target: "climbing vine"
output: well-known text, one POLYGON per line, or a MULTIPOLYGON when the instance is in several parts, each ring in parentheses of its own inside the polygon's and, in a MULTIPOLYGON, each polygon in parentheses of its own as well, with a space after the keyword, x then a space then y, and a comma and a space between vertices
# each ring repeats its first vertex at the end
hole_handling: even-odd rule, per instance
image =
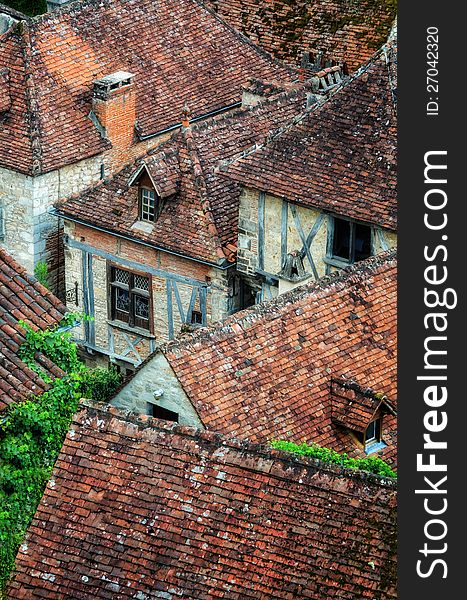
POLYGON ((270 443, 273 448, 293 453, 302 456, 308 456, 329 463, 339 465, 346 468, 364 471, 386 477, 395 478, 396 474, 386 462, 381 459, 376 457, 358 458, 356 459, 348 457, 345 453, 341 454, 331 449, 325 448, 315 444, 309 445, 305 443, 299 444, 282 440, 275 440, 270 443))
POLYGON ((76 345, 72 341, 70 328, 77 318, 86 318, 81 315, 69 313, 59 325, 44 331, 36 331, 25 322, 19 322, 26 334, 25 340, 18 353, 23 361, 49 384, 49 389, 41 395, 11 406, 0 419, 0 596, 5 595, 5 587, 13 567, 16 553, 34 514, 52 470, 81 397, 102 401, 107 400, 120 384, 122 378, 115 369, 88 369, 79 359, 76 345), (63 377, 53 379, 45 374, 35 360, 42 353, 64 371, 63 377))

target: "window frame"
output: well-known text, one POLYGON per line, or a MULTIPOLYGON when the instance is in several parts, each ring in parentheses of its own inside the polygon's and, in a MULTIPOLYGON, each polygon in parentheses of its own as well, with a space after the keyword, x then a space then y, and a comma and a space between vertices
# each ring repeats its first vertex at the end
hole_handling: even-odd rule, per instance
POLYGON ((370 239, 370 253, 368 258, 375 254, 374 235, 374 228, 369 224, 365 223, 343 216, 329 215, 330 219, 328 240, 326 252, 326 257, 329 262, 345 265, 350 265, 360 261, 355 261, 355 237, 356 227, 359 226, 367 227, 369 229, 370 239), (336 220, 348 222, 350 226, 349 239, 349 259, 334 254, 334 249, 336 225, 336 220))
POLYGON ((130 328, 148 333, 153 334, 154 330, 152 287, 152 276, 146 272, 127 268, 117 263, 109 262, 107 266, 108 302, 108 318, 117 324, 122 324, 130 328), (129 303, 128 320, 119 317, 119 312, 122 313, 126 311, 119 311, 116 306, 116 299, 115 290, 119 289, 128 290, 129 296, 129 303), (143 297, 148 299, 148 323, 147 327, 141 324, 146 320, 141 317, 138 317, 135 312, 135 296, 143 297), (128 285, 121 282, 115 281, 115 270, 123 271, 129 274, 130 279, 128 285), (148 290, 143 290, 134 286, 134 281, 137 276, 146 278, 148 281, 148 290))
POLYGON ((160 215, 161 209, 161 200, 159 196, 154 188, 149 186, 140 185, 138 189, 138 216, 139 220, 148 223, 155 223, 160 215), (145 209, 144 204, 144 193, 147 192, 153 194, 154 198, 153 214, 152 217, 154 218, 145 218, 144 214, 151 216, 150 211, 145 209))
POLYGON ((364 441, 365 447, 367 447, 381 442, 382 436, 382 419, 383 418, 379 417, 371 421, 364 433, 364 441), (374 436, 368 439, 368 430, 373 426, 374 428, 374 436))

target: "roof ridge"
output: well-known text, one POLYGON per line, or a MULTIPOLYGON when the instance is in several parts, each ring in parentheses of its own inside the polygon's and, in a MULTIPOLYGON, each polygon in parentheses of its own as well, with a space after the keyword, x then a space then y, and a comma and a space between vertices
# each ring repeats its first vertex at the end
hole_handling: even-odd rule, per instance
POLYGON ((30 141, 32 162, 31 170, 33 177, 42 173, 42 159, 41 128, 39 114, 39 105, 36 98, 36 94, 34 78, 34 73, 30 66, 32 51, 31 37, 29 27, 31 20, 24 22, 19 22, 17 26, 21 41, 20 45, 23 56, 24 71, 25 91, 25 97, 28 108, 29 137, 30 141))
MULTIPOLYGON (((263 149, 299 124, 311 114, 319 111, 338 94, 366 72, 370 67, 374 65, 383 54, 387 62, 386 48, 393 52, 391 44, 387 42, 379 49, 353 74, 347 77, 343 78, 340 84, 330 90, 328 94, 322 99, 308 107, 300 114, 295 116, 286 124, 268 133, 264 138, 262 144, 256 144, 251 146, 238 155, 230 159, 221 162, 215 171, 221 173, 227 170, 229 166, 238 161, 247 158, 252 154, 263 149)), ((388 70, 388 78, 391 83, 392 80, 388 70)), ((263 103, 256 105, 260 107, 263 103)))
POLYGON ((208 193, 203 170, 194 139, 192 128, 189 126, 182 131, 184 141, 190 160, 190 164, 189 168, 194 177, 194 182, 200 198, 202 211, 208 222, 208 230, 213 240, 217 255, 220 260, 226 260, 232 263, 232 253, 228 254, 228 251, 222 247, 221 241, 213 213, 208 193))
MULTIPOLYGON (((196 439, 241 452, 243 456, 247 453, 255 455, 259 458, 301 467, 315 471, 319 471, 329 474, 333 477, 343 477, 347 479, 360 479, 378 486, 395 488, 397 484, 396 480, 364 471, 347 468, 310 457, 302 456, 289 452, 275 449, 265 444, 260 444, 228 436, 209 430, 204 430, 194 427, 166 421, 129 411, 125 411, 109 405, 100 405, 88 399, 81 399, 71 427, 76 423, 82 426, 84 422, 80 418, 80 409, 84 410, 91 417, 98 417, 100 425, 115 419, 135 426, 139 429, 149 429, 157 432, 165 432, 196 439)), ((256 468, 248 460, 248 466, 242 466, 244 470, 255 471, 261 470, 256 468)), ((299 478, 300 474, 287 469, 288 480, 293 475, 299 478)), ((283 478, 276 472, 275 477, 283 478)))
POLYGON ((178 338, 164 343, 157 347, 154 354, 172 352, 181 347, 200 342, 206 342, 215 334, 238 334, 240 330, 248 329, 257 319, 269 314, 274 318, 278 318, 282 315, 273 311, 280 311, 293 302, 297 302, 310 295, 328 290, 337 284, 342 284, 355 282, 355 278, 375 271, 384 265, 388 265, 397 260, 397 250, 393 249, 380 254, 372 256, 364 260, 332 273, 321 278, 297 287, 282 294, 271 300, 265 301, 231 315, 220 324, 199 328, 194 332, 186 333, 178 338))

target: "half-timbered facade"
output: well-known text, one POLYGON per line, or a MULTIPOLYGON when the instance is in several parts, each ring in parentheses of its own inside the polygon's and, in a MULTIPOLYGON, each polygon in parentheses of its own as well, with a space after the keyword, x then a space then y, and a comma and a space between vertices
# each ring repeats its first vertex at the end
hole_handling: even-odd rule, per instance
POLYGON ((396 165, 395 50, 390 43, 330 96, 313 105, 306 114, 267 144, 227 166, 226 176, 243 185, 239 208, 238 271, 248 276, 260 299, 270 298, 310 279, 317 279, 328 273, 396 246, 396 165))
POLYGON ((234 312, 255 302, 255 294, 237 273, 235 266, 240 185, 217 174, 216 169, 221 160, 231 158, 257 142, 261 142, 272 131, 306 111, 307 91, 302 89, 280 93, 254 106, 246 106, 228 115, 217 117, 202 124, 190 125, 187 110, 184 115, 184 129, 158 148, 102 184, 57 206, 56 214, 65 220, 65 248, 67 305, 93 316, 93 320, 83 322, 80 341, 88 350, 108 357, 126 367, 139 364, 159 343, 173 338, 186 329, 218 322, 234 312))

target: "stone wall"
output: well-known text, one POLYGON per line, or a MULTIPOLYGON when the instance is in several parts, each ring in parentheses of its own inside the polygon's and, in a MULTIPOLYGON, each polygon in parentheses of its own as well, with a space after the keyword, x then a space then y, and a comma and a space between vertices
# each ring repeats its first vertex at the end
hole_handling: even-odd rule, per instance
POLYGON ((4 213, 4 238, 0 243, 15 259, 32 274, 38 261, 45 261, 49 266, 51 290, 62 296, 60 284, 63 269, 62 229, 55 216, 49 215, 49 210, 56 202, 72 195, 81 193, 101 180, 102 175, 108 177, 114 174, 124 166, 144 155, 148 150, 156 147, 170 136, 170 132, 141 142, 135 143, 123 154, 112 149, 96 156, 35 177, 16 172, 0 167, 0 205, 4 213))
POLYGON ((117 408, 143 414, 147 414, 147 403, 156 404, 179 415, 178 423, 182 425, 192 426, 205 429, 203 424, 176 377, 170 365, 163 354, 158 353, 138 370, 128 383, 122 388, 112 400, 111 404, 117 408))

